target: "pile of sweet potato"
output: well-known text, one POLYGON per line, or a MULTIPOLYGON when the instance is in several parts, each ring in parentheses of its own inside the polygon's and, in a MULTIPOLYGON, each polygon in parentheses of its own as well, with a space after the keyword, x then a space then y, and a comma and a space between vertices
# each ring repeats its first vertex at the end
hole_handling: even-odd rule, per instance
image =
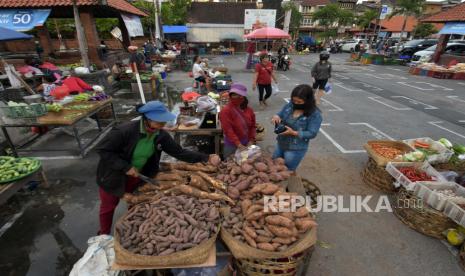
POLYGON ((116 226, 116 230, 120 238, 119 242, 126 249, 135 254, 161 256, 188 249, 194 247, 218 233, 220 220, 219 203, 208 199, 199 199, 182 195, 177 196, 167 196, 150 203, 141 204, 134 207, 129 212, 116 226))
POLYGON ((216 177, 219 180, 229 184, 228 189, 228 196, 234 199, 238 199, 242 191, 244 191, 252 187, 257 184, 271 182, 278 183, 289 178, 291 173, 284 164, 284 159, 280 158, 273 160, 268 156, 266 157, 261 157, 255 160, 248 160, 240 165, 236 164, 233 160, 229 160, 220 164, 218 173, 216 177))
MULTIPOLYGON (((273 195, 278 197, 281 195, 287 195, 291 196, 296 194, 283 192, 278 185, 270 183, 266 183, 256 185, 250 190, 246 192, 238 206, 231 208, 230 212, 225 218, 223 225, 227 231, 231 233, 234 238, 255 248, 268 251, 283 251, 299 240, 305 232, 318 225, 310 214, 306 207, 300 207, 294 212, 273 212, 264 210, 264 195, 273 195)), ((285 204, 291 204, 287 200, 285 204)))

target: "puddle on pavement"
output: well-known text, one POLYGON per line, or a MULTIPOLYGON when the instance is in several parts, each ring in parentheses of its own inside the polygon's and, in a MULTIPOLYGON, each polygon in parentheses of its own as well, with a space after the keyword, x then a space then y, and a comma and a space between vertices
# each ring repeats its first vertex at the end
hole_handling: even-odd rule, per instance
POLYGON ((60 229, 59 225, 65 214, 58 203, 48 202, 36 202, 26 208, 22 216, 0 237, 0 271, 6 272, 7 275, 26 275, 33 264, 39 267, 39 270, 45 270, 42 275, 63 275, 69 272, 75 262, 82 256, 82 252, 77 248, 63 230, 60 229), (34 252, 39 251, 54 251, 58 252, 57 258, 41 258, 38 264, 34 258, 34 252), (52 235, 54 242, 39 242, 46 235, 52 235))

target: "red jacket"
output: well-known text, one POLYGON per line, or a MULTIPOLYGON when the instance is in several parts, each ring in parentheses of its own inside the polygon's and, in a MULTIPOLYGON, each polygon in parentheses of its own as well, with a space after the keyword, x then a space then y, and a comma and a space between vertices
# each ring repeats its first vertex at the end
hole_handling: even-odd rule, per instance
POLYGON ((254 112, 251 108, 247 107, 247 108, 243 110, 230 103, 224 107, 220 113, 219 116, 225 138, 230 141, 237 146, 241 144, 241 140, 249 142, 254 141, 256 136, 256 120, 254 112), (245 129, 238 119, 238 112, 242 115, 245 120, 247 126, 245 129))
POLYGON ((81 93, 85 91, 91 91, 92 89, 93 88, 81 79, 76 77, 69 77, 63 81, 63 85, 65 85, 69 88, 70 92, 77 92, 81 93))

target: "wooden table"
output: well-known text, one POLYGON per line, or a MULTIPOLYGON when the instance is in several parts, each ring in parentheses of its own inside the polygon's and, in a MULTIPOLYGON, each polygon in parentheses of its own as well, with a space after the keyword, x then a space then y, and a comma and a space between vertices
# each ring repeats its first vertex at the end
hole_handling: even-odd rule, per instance
POLYGON ((31 181, 40 180, 43 188, 48 188, 49 185, 46 177, 41 167, 41 169, 40 169, 36 172, 26 177, 7 184, 0 184, 0 205, 4 204, 5 202, 19 190, 25 186, 25 185, 31 181))
POLYGON ((24 149, 24 147, 33 143, 44 135, 42 134, 36 135, 21 145, 15 145, 8 134, 8 128, 29 127, 71 127, 79 149, 79 153, 76 157, 84 157, 93 145, 96 140, 107 134, 116 121, 116 116, 111 98, 106 100, 97 102, 93 102, 71 103, 72 106, 77 104, 84 105, 90 104, 94 106, 86 110, 63 110, 57 113, 50 112, 43 116, 33 119, 15 121, 14 123, 6 123, 1 125, 1 128, 5 137, 15 156, 18 157, 18 152, 47 152, 56 151, 58 152, 69 151, 69 149, 56 149, 58 148, 43 150, 24 149), (88 142, 85 145, 82 141, 76 126, 79 122, 91 117, 93 116, 96 122, 99 133, 88 142), (112 116, 110 123, 106 127, 102 128, 98 113, 108 107, 111 108, 112 116))

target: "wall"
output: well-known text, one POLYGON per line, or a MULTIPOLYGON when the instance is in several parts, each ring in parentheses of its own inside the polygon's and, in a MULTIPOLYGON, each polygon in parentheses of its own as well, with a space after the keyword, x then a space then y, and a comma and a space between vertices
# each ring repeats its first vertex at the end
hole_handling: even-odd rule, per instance
POLYGON ((243 25, 221 24, 188 24, 189 30, 187 36, 187 41, 197 43, 205 43, 220 42, 222 39, 227 37, 232 38, 236 38, 242 42, 244 33, 243 25))

